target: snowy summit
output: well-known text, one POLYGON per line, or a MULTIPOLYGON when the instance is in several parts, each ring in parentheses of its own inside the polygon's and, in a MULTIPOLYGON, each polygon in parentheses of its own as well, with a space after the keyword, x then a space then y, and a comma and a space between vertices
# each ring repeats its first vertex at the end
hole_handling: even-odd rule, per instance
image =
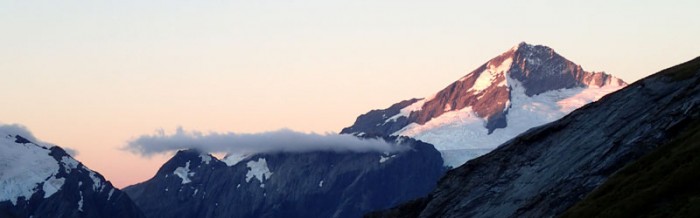
POLYGON ((584 105, 595 101, 607 94, 628 85, 623 81, 606 73, 585 71, 582 67, 564 58, 549 47, 538 45, 531 45, 523 42, 485 63, 473 71, 438 92, 427 97, 402 101, 382 110, 374 110, 360 116, 352 126, 343 129, 340 133, 360 135, 368 134, 379 135, 400 135, 412 137, 433 144, 442 154, 447 166, 458 166, 470 159, 486 153, 499 145, 531 128, 556 120, 584 105))
POLYGON ((0 125, 0 209, 0 217, 143 217, 142 213, 130 199, 122 192, 115 188, 98 173, 91 170, 73 158, 60 147, 39 142, 26 128, 16 125, 0 125))

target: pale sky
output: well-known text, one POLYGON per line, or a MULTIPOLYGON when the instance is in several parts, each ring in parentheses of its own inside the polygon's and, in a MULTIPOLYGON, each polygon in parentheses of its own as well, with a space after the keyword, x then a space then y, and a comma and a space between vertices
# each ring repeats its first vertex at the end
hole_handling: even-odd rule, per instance
POLYGON ((24 124, 42 140, 79 150, 76 158, 120 187, 149 179, 168 157, 158 156, 148 159, 120 150, 130 139, 162 128, 171 133, 178 125, 192 130, 249 133, 287 128, 308 132, 336 132, 352 123, 358 115, 406 99, 430 95, 521 41, 549 46, 589 71, 605 71, 630 82, 700 55, 700 1, 399 1, 265 1, 196 1, 192 0, 134 1, 25 1, 3 0, 0 6, 0 122, 24 124))

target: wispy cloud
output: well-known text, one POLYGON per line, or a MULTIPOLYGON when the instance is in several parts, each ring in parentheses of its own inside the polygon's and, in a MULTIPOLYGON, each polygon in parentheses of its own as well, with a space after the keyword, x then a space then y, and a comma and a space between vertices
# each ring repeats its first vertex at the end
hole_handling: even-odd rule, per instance
MULTIPOLYGON (((48 146, 49 147, 54 146, 53 144, 41 141, 35 137, 33 133, 25 126, 20 124, 6 124, 0 123, 0 135, 18 135, 34 143, 40 144, 44 146, 48 146)), ((75 157, 80 153, 75 149, 61 146, 61 148, 67 152, 67 153, 73 157, 75 157)))
POLYGON ((79 153, 79 151, 75 149, 67 147, 62 147, 63 150, 71 156, 75 158, 79 153))
POLYGON ((244 154, 280 151, 288 152, 323 151, 354 151, 358 152, 371 151, 394 151, 400 149, 399 145, 390 144, 380 139, 362 139, 349 135, 342 135, 331 133, 322 134, 314 133, 303 133, 287 129, 258 133, 249 133, 241 134, 232 132, 222 133, 211 132, 207 133, 196 131, 187 131, 179 126, 173 134, 166 134, 162 129, 151 135, 142 135, 128 142, 125 149, 132 152, 145 156, 184 149, 197 149, 211 153, 246 153, 244 154))
POLYGON ((18 124, 6 124, 0 123, 0 132, 3 136, 8 135, 18 135, 33 142, 39 143, 38 141, 28 128, 22 125, 18 124))

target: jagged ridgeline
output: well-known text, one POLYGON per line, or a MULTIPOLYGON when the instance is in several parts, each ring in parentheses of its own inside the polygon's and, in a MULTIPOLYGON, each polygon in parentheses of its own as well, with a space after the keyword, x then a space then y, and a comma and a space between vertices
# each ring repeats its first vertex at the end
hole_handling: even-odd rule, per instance
POLYGON ((129 217, 139 218, 145 216, 126 194, 116 188, 100 174, 91 170, 65 152, 62 148, 45 144, 38 141, 26 131, 10 131, 18 127, 0 126, 0 218, 21 218, 32 217, 36 218, 49 217, 71 218, 76 217, 112 217, 116 218, 129 217))
POLYGON ((214 156, 193 151, 181 151, 165 164, 153 178, 145 182, 124 189, 149 217, 357 217, 369 211, 388 208, 426 194, 432 189, 443 174, 445 161, 451 166, 458 166, 466 160, 485 153, 514 136, 532 127, 552 121, 587 103, 628 84, 606 73, 584 71, 582 67, 567 60, 548 47, 520 43, 432 96, 426 98, 403 101, 385 110, 375 110, 359 117, 353 126, 343 129, 342 133, 362 137, 379 136, 393 142, 397 140, 410 145, 412 149, 397 153, 363 152, 333 152, 265 153, 247 157, 241 161, 217 160, 214 156), (395 135, 407 135, 429 142, 426 143, 395 135))
POLYGON ((631 84, 625 88, 577 110, 557 121, 528 131, 487 154, 448 172, 433 192, 425 197, 389 210, 370 214, 369 217, 550 217, 560 215, 585 198, 565 215, 573 217, 590 217, 594 216, 615 217, 660 216, 695 217, 698 213, 698 151, 697 128, 700 110, 700 57, 691 61, 668 69, 631 84))
POLYGON ((391 207, 400 203, 426 194, 435 187, 437 179, 444 174, 443 163, 439 153, 432 145, 404 137, 391 137, 385 139, 391 143, 400 143, 409 149, 387 153, 372 151, 366 152, 334 151, 278 152, 259 153, 242 159, 231 161, 231 156, 223 161, 213 156, 193 150, 178 151, 175 156, 162 166, 154 177, 142 183, 131 186, 124 189, 148 217, 359 217, 370 211, 391 207))
POLYGON ((626 85, 624 81, 606 73, 585 71, 582 67, 568 60, 550 48, 545 46, 520 43, 498 56, 490 60, 468 74, 432 95, 426 97, 402 101, 382 110, 374 110, 360 116, 352 126, 343 129, 341 133, 358 135, 371 134, 409 136, 433 144, 441 153, 447 165, 456 167, 470 159, 488 152, 499 145, 531 128, 556 120, 576 109, 626 85))
MULTIPOLYGON (((679 133, 650 154, 627 166, 615 174, 602 185, 584 199, 566 212, 562 217, 700 217, 700 186, 697 185, 700 180, 700 119, 692 116, 676 129, 679 133)), ((692 79, 693 75, 700 69, 700 59, 692 61, 667 70, 663 72, 675 79, 681 80, 692 79)), ((700 81, 696 80, 696 84, 700 84, 700 81)), ((698 94, 690 92, 689 95, 698 94)))

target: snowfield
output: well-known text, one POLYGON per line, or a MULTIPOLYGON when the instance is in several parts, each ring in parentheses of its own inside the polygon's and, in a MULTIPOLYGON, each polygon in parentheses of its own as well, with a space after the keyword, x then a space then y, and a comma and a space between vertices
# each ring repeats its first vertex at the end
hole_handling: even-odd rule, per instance
MULTIPOLYGON (((525 94, 525 89, 519 81, 507 75, 507 84, 511 92, 511 99, 507 117, 507 127, 496 129, 490 135, 484 125, 487 119, 476 116, 471 107, 467 107, 460 110, 447 112, 438 117, 434 118, 422 125, 416 123, 412 123, 392 134, 412 137, 432 144, 442 153, 446 166, 459 166, 469 160, 484 154, 527 130, 556 120, 584 105, 595 101, 607 94, 615 91, 623 87, 611 85, 600 87, 594 86, 583 88, 564 89, 549 91, 530 97, 525 94)), ((410 110, 415 110, 413 104, 410 110)), ((396 116, 403 116, 403 113, 396 116)))
MULTIPOLYGON (((63 187, 64 178, 55 178, 60 168, 57 161, 49 155, 50 151, 46 146, 30 143, 17 143, 16 133, 0 129, 0 201, 11 201, 15 206, 19 197, 23 197, 27 201, 41 186, 44 191, 44 198, 48 198, 63 187)), ((66 160, 70 165, 76 160, 66 160)), ((32 138, 29 135, 24 137, 32 138)))

